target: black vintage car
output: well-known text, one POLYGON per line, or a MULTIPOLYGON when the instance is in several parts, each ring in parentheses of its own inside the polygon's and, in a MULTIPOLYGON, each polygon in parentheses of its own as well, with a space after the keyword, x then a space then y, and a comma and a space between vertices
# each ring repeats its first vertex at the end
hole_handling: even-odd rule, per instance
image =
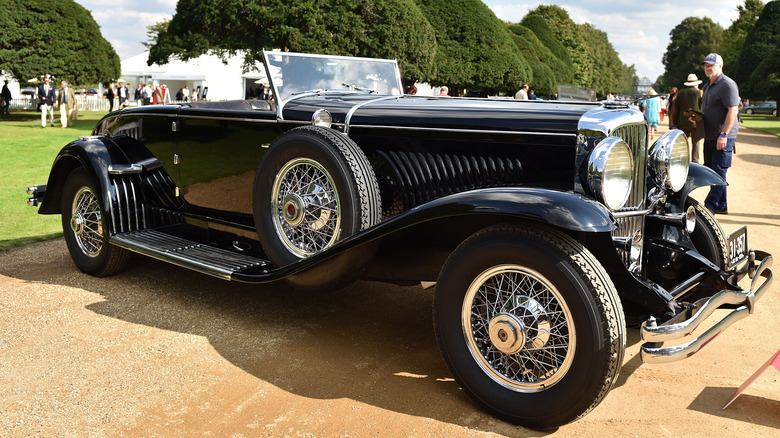
POLYGON ((625 105, 413 96, 400 94, 401 80, 395 61, 267 51, 264 61, 274 100, 196 102, 125 109, 108 114, 96 126, 92 135, 67 144, 55 159, 47 185, 30 187, 30 205, 40 205, 40 214, 61 214, 66 243, 77 268, 94 276, 118 273, 132 251, 227 280, 256 283, 286 280, 292 287, 333 290, 359 278, 434 288, 434 328, 443 357, 456 380, 475 401, 497 417, 536 428, 552 427, 574 420, 596 406, 616 382, 623 361, 627 325, 641 325, 643 361, 653 363, 672 362, 693 355, 727 326, 749 314, 771 283, 771 255, 748 247, 745 227, 727 237, 712 214, 688 195, 696 187, 726 183, 711 170, 689 162, 686 140, 680 131, 670 131, 650 146, 642 113, 625 105), (717 309, 727 307, 733 311, 698 336, 691 333, 717 309), (746 274, 752 278, 749 290, 736 285, 746 274))

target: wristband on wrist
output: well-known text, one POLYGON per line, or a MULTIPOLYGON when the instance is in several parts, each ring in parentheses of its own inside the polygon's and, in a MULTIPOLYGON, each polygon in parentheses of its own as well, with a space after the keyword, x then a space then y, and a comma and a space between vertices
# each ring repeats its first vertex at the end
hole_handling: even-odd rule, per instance
POLYGON ((719 136, 723 138, 727 138, 728 136, 729 135, 725 132, 720 132, 719 136))

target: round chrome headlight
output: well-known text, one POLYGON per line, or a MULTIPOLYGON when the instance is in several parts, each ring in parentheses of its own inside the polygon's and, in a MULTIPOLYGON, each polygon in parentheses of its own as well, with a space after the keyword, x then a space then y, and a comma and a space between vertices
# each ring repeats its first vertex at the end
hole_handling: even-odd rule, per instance
POLYGON ((690 161, 689 156, 687 139, 684 133, 679 130, 671 130, 661 136, 650 148, 649 154, 650 162, 650 171, 655 181, 659 186, 676 192, 682 189, 687 179, 690 161))
POLYGON ((629 197, 632 185, 633 159, 631 152, 627 144, 621 139, 617 137, 608 137, 596 145, 589 158, 588 167, 588 186, 597 199, 612 210, 617 210, 623 207, 629 197))

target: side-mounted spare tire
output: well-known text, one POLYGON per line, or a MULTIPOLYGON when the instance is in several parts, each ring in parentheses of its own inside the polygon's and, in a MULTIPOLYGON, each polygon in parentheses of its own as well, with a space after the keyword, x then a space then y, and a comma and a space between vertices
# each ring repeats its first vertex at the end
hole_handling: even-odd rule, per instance
MULTIPOLYGON (((373 170, 365 154, 350 138, 334 130, 313 126, 303 126, 289 131, 278 137, 263 156, 256 175, 254 191, 254 215, 260 241, 267 256, 275 266, 286 266, 325 250, 341 240, 367 229, 381 220, 381 203, 379 187, 373 170)), ((363 249, 350 251, 329 262, 328 269, 315 276, 299 276, 289 280, 294 284, 305 287, 330 288, 352 282, 371 261, 363 249)))

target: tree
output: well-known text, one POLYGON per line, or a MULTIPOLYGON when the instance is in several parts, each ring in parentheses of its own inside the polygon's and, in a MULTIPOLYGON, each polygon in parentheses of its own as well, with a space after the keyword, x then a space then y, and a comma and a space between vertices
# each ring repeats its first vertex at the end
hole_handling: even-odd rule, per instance
POLYGON ((687 17, 670 32, 671 40, 663 57, 663 63, 665 67, 663 82, 666 87, 676 86, 681 88, 689 73, 694 73, 701 78, 705 78, 701 62, 707 54, 717 51, 721 45, 723 36, 723 30, 721 26, 708 18, 687 17))
POLYGON ((731 77, 734 73, 734 69, 738 57, 742 49, 746 36, 755 24, 763 9, 764 5, 761 0, 745 0, 744 6, 737 6, 738 16, 724 32, 723 43, 719 53, 722 55, 724 62, 724 70, 731 77))
POLYGON ((532 70, 515 45, 509 32, 503 22, 480 0, 465 0, 457 3, 455 8, 450 0, 418 0, 418 4, 436 32, 437 43, 436 64, 436 75, 432 83, 436 85, 447 85, 453 88, 481 88, 488 93, 495 93, 499 90, 506 91, 515 91, 532 79, 532 70))
POLYGON ((621 61, 617 52, 609 41, 607 34, 588 23, 579 26, 585 38, 586 48, 586 53, 590 61, 588 64, 593 66, 590 75, 592 81, 588 86, 596 89, 597 93, 603 96, 610 92, 626 93, 630 91, 633 77, 633 69, 628 67, 621 61))
POLYGON ((540 58, 552 71, 555 77, 556 83, 556 93, 557 91, 557 84, 573 84, 573 72, 571 66, 571 59, 567 50, 556 38, 548 26, 545 20, 541 16, 531 14, 525 16, 519 25, 532 31, 537 38, 549 51, 553 58, 548 57, 545 52, 540 52, 540 58))
POLYGON ((776 0, 767 3, 755 24, 746 37, 745 41, 735 66, 733 79, 738 83, 742 96, 754 99, 764 99, 771 96, 777 100, 780 94, 780 48, 780 0, 776 0))
POLYGON ((51 0, 44 2, 36 0, 0 0, 0 70, 5 71, 21 83, 49 73, 59 80, 66 80, 78 85, 101 82, 107 83, 118 78, 120 74, 120 62, 118 56, 109 42, 103 38, 99 27, 89 12, 72 0, 51 0))
POLYGON ((559 60, 552 55, 548 48, 544 46, 530 29, 518 24, 512 24, 507 27, 513 35, 513 39, 520 52, 528 63, 532 70, 532 80, 529 87, 534 90, 537 95, 546 95, 550 96, 557 92, 557 88, 558 82, 550 64, 559 60))
POLYGON ((264 48, 338 55, 396 58, 404 75, 414 80, 429 80, 433 74, 433 60, 437 49, 433 29, 412 0, 304 0, 292 2, 277 0, 179 0, 176 12, 168 25, 149 30, 157 35, 150 49, 149 64, 164 64, 173 56, 186 60, 208 53, 223 56, 244 52, 248 65, 261 58, 260 53, 264 48))
POLYGON ((594 80, 593 75, 593 66, 592 61, 588 56, 587 47, 583 33, 580 27, 575 24, 568 14, 566 10, 556 5, 541 5, 529 12, 529 15, 539 15, 545 20, 549 28, 560 43, 566 48, 571 59, 571 67, 573 74, 573 82, 571 85, 590 87, 594 80))

